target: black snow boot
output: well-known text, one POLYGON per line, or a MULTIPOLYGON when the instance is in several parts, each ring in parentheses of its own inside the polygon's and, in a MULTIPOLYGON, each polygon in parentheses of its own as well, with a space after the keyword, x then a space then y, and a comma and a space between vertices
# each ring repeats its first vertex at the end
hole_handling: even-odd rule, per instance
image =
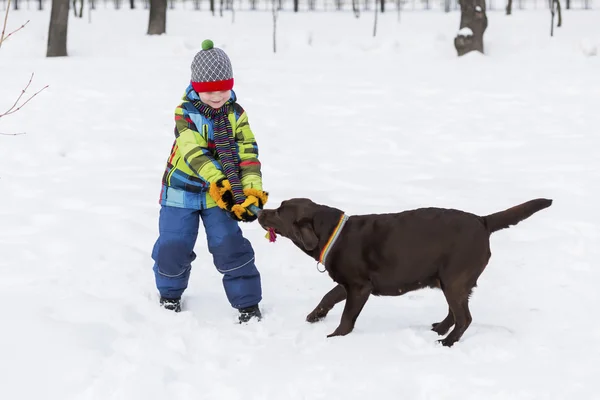
POLYGON ((250 320, 254 318, 258 321, 260 321, 262 317, 262 315, 258 305, 248 307, 239 309, 239 323, 246 323, 250 321, 250 320))
POLYGON ((180 298, 172 299, 161 297, 160 300, 160 305, 164 308, 168 310, 171 310, 175 312, 180 312, 181 310, 181 302, 180 298))

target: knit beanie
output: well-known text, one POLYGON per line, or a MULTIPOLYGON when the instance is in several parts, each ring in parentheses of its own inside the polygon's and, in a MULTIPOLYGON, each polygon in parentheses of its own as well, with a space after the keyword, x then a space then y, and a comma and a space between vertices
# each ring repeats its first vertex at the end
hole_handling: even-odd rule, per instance
POLYGON ((225 52, 219 48, 215 48, 212 40, 204 40, 202 43, 202 50, 197 53, 194 58, 191 65, 191 85, 196 92, 206 92, 232 90, 234 81, 232 68, 230 60, 225 52))

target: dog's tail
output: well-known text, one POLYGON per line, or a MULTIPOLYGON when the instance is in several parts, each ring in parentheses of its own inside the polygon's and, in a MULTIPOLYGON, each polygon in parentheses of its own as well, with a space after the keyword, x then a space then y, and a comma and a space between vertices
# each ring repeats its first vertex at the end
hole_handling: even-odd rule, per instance
POLYGON ((511 225, 515 225, 521 221, 526 219, 535 213, 550 206, 552 204, 552 200, 539 198, 541 199, 535 199, 513 207, 506 210, 483 217, 484 220, 489 232, 492 233, 496 231, 510 227, 511 225))

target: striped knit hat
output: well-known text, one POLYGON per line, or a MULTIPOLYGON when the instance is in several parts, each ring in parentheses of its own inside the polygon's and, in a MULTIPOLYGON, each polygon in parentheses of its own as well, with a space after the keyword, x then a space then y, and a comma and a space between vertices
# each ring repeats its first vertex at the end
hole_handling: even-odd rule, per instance
POLYGON ((214 43, 210 40, 204 40, 202 43, 202 50, 197 53, 194 58, 191 65, 191 84, 196 92, 206 92, 232 90, 234 81, 232 68, 230 60, 224 51, 218 48, 214 48, 214 43))

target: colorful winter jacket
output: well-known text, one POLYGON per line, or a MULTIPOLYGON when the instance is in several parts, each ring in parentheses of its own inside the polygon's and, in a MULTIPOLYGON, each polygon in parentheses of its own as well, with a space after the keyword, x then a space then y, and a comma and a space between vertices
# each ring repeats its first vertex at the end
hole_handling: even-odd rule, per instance
MULTIPOLYGON (((164 172, 160 200, 161 205, 195 209, 204 209, 217 206, 208 193, 210 183, 217 181, 225 176, 216 151, 213 132, 213 122, 199 112, 193 103, 201 100, 190 84, 187 89, 182 102, 175 110, 175 140, 164 172)), ((258 148, 253 134, 249 126, 247 114, 236 101, 234 91, 229 101, 232 105, 228 116, 236 141, 239 169, 239 175, 243 188, 253 187, 262 191, 262 184, 261 165, 258 159, 258 148)))

